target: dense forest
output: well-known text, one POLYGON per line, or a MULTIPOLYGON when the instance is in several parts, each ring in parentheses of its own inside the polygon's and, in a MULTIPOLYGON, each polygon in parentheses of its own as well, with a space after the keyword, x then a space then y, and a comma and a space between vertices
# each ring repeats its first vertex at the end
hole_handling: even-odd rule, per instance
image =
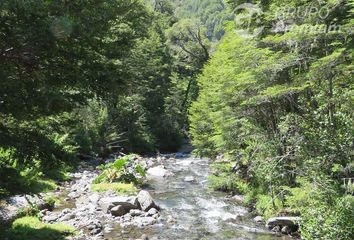
MULTIPOLYGON (((251 201, 256 201, 255 206, 258 212, 269 216, 286 212, 301 216, 305 219, 301 231, 304 239, 351 239, 353 235, 352 217, 354 213, 353 185, 344 181, 353 177, 354 144, 353 59, 353 1, 293 1, 259 1, 258 6, 264 12, 255 14, 261 21, 228 23, 226 33, 213 56, 198 78, 200 93, 190 110, 191 134, 199 155, 215 157, 222 154, 234 164, 232 169, 227 169, 226 179, 214 179, 217 188, 225 185, 230 190, 243 191, 251 201), (306 13, 306 9, 314 9, 306 13)), ((241 1, 229 1, 235 8, 241 1)))
POLYGON ((353 239, 354 196, 353 170, 354 164, 354 69, 353 58, 354 0, 328 0, 324 1, 304 0, 257 0, 253 1, 231 0, 101 0, 73 1, 1 0, 0 8, 0 196, 43 190, 37 183, 41 181, 49 189, 53 180, 65 180, 67 173, 87 157, 104 158, 115 152, 149 154, 178 151, 182 145, 190 142, 194 148, 193 155, 211 158, 214 173, 210 178, 210 184, 214 189, 246 195, 246 204, 258 214, 268 217, 285 215, 302 216, 300 231, 303 239, 353 239))

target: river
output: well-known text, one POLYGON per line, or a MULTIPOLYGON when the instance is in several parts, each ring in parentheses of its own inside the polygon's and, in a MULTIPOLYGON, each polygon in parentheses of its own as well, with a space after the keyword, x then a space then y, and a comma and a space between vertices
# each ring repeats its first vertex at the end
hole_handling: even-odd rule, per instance
POLYGON ((120 235, 121 239, 130 239, 145 234, 151 239, 169 239, 173 240, 182 239, 190 240, 209 239, 214 239, 271 240, 275 239, 279 240, 292 239, 285 236, 279 237, 263 228, 264 224, 260 225, 253 222, 252 218, 245 208, 237 204, 226 196, 228 194, 213 191, 208 188, 209 163, 208 159, 201 159, 188 156, 182 158, 170 158, 164 161, 165 168, 174 174, 167 178, 150 180, 147 189, 152 195, 155 200, 162 209, 161 213, 163 221, 150 227, 142 229, 132 229, 123 231, 120 235))

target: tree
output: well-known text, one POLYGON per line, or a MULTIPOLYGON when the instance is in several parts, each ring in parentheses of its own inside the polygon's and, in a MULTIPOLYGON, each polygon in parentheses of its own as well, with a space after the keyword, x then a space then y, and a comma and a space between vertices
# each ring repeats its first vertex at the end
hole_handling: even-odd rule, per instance
MULTIPOLYGON (((342 184, 341 177, 351 177, 350 168, 353 157, 353 127, 354 115, 348 109, 353 104, 351 96, 353 85, 352 71, 353 59, 353 38, 351 30, 353 23, 351 19, 353 8, 352 1, 333 2, 293 1, 257 1, 258 5, 264 12, 256 17, 264 21, 251 18, 250 28, 257 27, 262 24, 263 32, 253 38, 237 34, 245 31, 236 31, 240 26, 230 23, 223 38, 216 51, 198 79, 200 91, 198 99, 190 109, 191 135, 198 154, 214 157, 222 154, 235 163, 240 181, 246 181, 252 188, 247 191, 257 201, 256 208, 262 213, 268 216, 277 214, 284 209, 293 210, 292 214, 298 214, 296 204, 291 205, 290 198, 305 202, 315 208, 323 209, 321 218, 331 214, 329 207, 331 203, 346 199, 346 204, 351 204, 342 188, 338 187, 342 184), (321 203, 314 200, 318 194, 323 197, 321 203), (307 190, 312 187, 318 189, 319 193, 314 193, 307 190), (301 13, 307 9, 317 9, 310 13, 301 13), (307 194, 298 195, 298 188, 307 194), (326 194, 331 188, 336 194, 326 194)), ((330 238, 328 232, 320 232, 321 223, 305 212, 312 212, 306 207, 302 207, 306 221, 302 230, 308 239, 330 238)), ((234 8, 244 1, 229 1, 234 8)), ((334 229, 336 223, 332 222, 325 229, 334 229)), ((244 14, 241 10, 235 14, 244 14)), ((347 234, 343 228, 343 237, 347 234)), ((336 209, 337 214, 342 210, 336 209)))

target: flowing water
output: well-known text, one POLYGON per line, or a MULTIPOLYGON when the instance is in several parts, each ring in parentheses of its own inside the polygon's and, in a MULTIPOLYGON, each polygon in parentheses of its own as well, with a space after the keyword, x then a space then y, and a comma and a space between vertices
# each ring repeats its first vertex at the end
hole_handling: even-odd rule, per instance
POLYGON ((180 239, 192 240, 203 239, 254 239, 265 240, 280 239, 284 240, 289 238, 284 236, 279 237, 265 230, 262 225, 256 225, 245 208, 237 204, 228 198, 226 194, 209 190, 207 180, 209 173, 209 163, 207 159, 199 159, 191 157, 175 159, 168 159, 164 161, 165 168, 172 172, 174 175, 164 179, 158 179, 150 180, 148 189, 157 203, 162 207, 161 215, 164 220, 160 223, 143 230, 136 230, 126 231, 125 234, 120 235, 122 239, 129 238, 146 233, 150 239, 171 239, 175 240, 180 239), (192 177, 196 180, 192 182, 186 182, 186 177, 192 177), (175 222, 170 219, 175 219, 175 222))

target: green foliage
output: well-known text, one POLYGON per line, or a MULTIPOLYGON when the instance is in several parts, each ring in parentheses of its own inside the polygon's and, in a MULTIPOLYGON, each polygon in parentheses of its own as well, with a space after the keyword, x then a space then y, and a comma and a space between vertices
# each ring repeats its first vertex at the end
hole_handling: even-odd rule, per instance
POLYGON ((247 192, 248 188, 248 184, 240 179, 234 172, 232 172, 231 164, 227 163, 216 163, 212 165, 212 170, 214 174, 209 176, 208 181, 209 179, 209 186, 214 190, 227 192, 231 192, 240 194, 244 194, 247 192))
POLYGON ((54 208, 55 204, 58 204, 60 201, 59 197, 56 196, 52 194, 48 194, 44 196, 43 199, 48 207, 50 208, 48 209, 54 208))
MULTIPOLYGON (((40 162, 36 161, 32 166, 22 166, 19 162, 15 157, 15 151, 7 149, 0 148, 0 174, 1 178, 0 193, 0 198, 11 194, 26 193, 37 193, 44 192, 56 189, 57 187, 56 183, 52 180, 47 178, 41 171, 40 162)), ((60 171, 58 168, 55 172, 60 171)))
MULTIPOLYGON (((190 131, 196 155, 215 157, 221 154, 236 162, 237 176, 247 182, 249 189, 247 196, 249 202, 255 202, 256 211, 267 216, 273 215, 292 214, 300 215, 306 220, 302 222, 301 230, 306 239, 332 239, 343 235, 343 239, 347 239, 348 227, 352 225, 350 221, 342 225, 338 223, 338 230, 334 231, 334 222, 339 221, 331 217, 346 211, 342 199, 347 200, 350 186, 343 186, 343 180, 352 178, 354 131, 353 98, 353 40, 351 19, 353 7, 351 1, 290 1, 252 1, 262 10, 262 14, 250 19, 248 27, 253 28, 262 25, 263 29, 262 33, 253 38, 244 37, 238 23, 229 23, 226 28, 226 32, 213 55, 197 79, 200 92, 198 98, 189 109, 190 131), (321 28, 333 24, 339 25, 342 31, 315 31, 313 27, 321 28), (318 10, 306 15, 302 12, 311 7, 331 12, 324 19, 318 10), (323 232, 321 219, 328 219, 323 232), (297 14, 289 14, 288 10, 297 8, 297 14)), ((223 176, 223 181, 213 179, 218 185, 233 185, 224 180, 233 175, 229 173, 223 176)), ((247 1, 230 0, 229 4, 234 8, 247 1)), ((236 19, 244 13, 236 11, 236 19)))
POLYGON ((93 1, 60 3, 56 2, 20 1, 5 0, 0 3, 0 16, 2 20, 0 24, 0 59, 5 63, 0 66, 0 149, 9 152, 10 156, 1 157, 0 171, 7 174, 1 174, 0 191, 5 194, 10 188, 29 184, 17 184, 18 175, 35 179, 43 176, 60 180, 69 179, 64 172, 75 166, 77 154, 103 157, 118 151, 143 153, 157 151, 176 151, 186 135, 186 106, 178 95, 173 95, 178 87, 184 93, 186 86, 181 86, 176 82, 172 83, 172 78, 178 61, 171 55, 165 33, 177 20, 174 16, 174 6, 171 2, 163 0, 152 3, 153 8, 141 1, 129 0, 125 1, 107 0, 98 3, 93 1), (79 13, 74 9, 81 9, 79 13))
POLYGON ((224 22, 233 18, 233 16, 230 11, 222 0, 183 0, 177 8, 176 15, 181 18, 196 18, 202 21, 206 28, 206 36, 211 40, 220 40, 224 33, 224 22))
POLYGON ((258 213, 261 214, 267 218, 271 217, 278 214, 282 209, 283 211, 283 206, 282 201, 278 198, 272 198, 271 196, 267 195, 260 195, 262 194, 258 195, 257 194, 255 208, 258 213))
POLYGON ((32 240, 44 240, 48 239, 59 240, 64 240, 67 236, 74 235, 75 231, 73 227, 62 224, 46 224, 41 222, 38 218, 34 217, 23 217, 16 220, 13 223, 10 229, 6 231, 1 231, 0 236, 5 239, 7 238, 13 240, 21 240, 25 239, 32 240))
POLYGON ((301 213, 303 220, 301 231, 303 239, 315 239, 319 238, 324 239, 336 239, 339 235, 341 239, 351 239, 354 233, 353 223, 354 199, 351 195, 338 196, 333 186, 325 181, 311 183, 303 179, 302 179, 300 184, 301 188, 290 189, 291 195, 288 196, 286 204, 294 210, 301 213))
POLYGON ((32 205, 31 206, 23 208, 20 208, 18 211, 18 216, 21 217, 29 216, 38 217, 39 213, 39 211, 38 206, 32 205))
POLYGON ((106 164, 107 165, 102 165, 98 167, 102 172, 94 181, 95 184, 104 183, 111 183, 116 182, 129 183, 140 184, 141 178, 145 176, 145 170, 140 164, 136 162, 139 157, 138 156, 131 154, 116 160, 115 162, 106 164))

